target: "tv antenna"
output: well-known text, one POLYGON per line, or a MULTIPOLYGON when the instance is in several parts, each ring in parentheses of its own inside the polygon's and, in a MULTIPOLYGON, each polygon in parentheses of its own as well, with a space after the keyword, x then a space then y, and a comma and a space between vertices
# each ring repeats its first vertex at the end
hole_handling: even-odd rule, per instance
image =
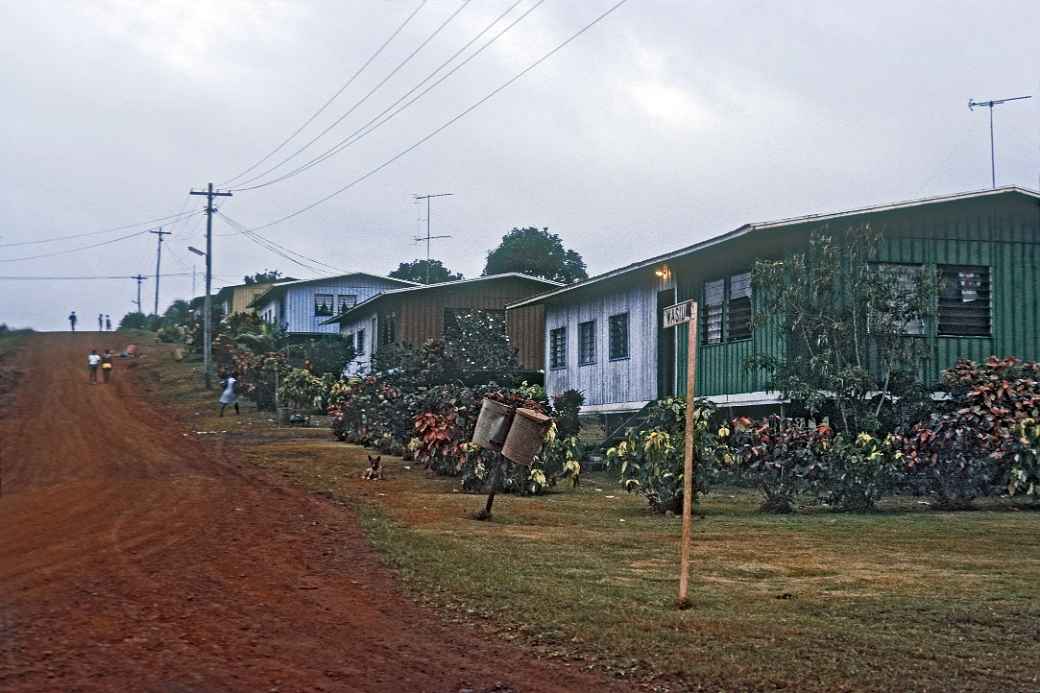
POLYGON ((426 284, 430 283, 431 240, 451 238, 451 235, 445 235, 431 236, 431 198, 451 196, 454 193, 441 193, 437 194, 416 194, 412 197, 417 201, 425 199, 427 203, 426 232, 426 236, 418 236, 413 239, 416 242, 426 241, 426 284))
POLYGON ((1013 97, 1001 99, 995 99, 980 101, 969 99, 969 109, 973 111, 977 107, 987 107, 989 110, 989 123, 991 147, 991 187, 996 189, 995 178, 995 156, 994 137, 993 110, 994 106, 1003 104, 1009 102, 1033 98, 1030 94, 1025 96, 1013 97))

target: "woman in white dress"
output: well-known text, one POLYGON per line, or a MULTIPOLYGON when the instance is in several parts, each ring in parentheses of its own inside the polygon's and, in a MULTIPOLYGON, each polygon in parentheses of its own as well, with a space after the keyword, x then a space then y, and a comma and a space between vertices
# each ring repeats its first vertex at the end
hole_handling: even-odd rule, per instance
POLYGON ((230 405, 234 405, 236 415, 240 415, 239 406, 237 400, 237 381, 238 383, 237 373, 230 373, 223 382, 224 389, 219 399, 220 407, 220 417, 224 416, 225 408, 230 405))

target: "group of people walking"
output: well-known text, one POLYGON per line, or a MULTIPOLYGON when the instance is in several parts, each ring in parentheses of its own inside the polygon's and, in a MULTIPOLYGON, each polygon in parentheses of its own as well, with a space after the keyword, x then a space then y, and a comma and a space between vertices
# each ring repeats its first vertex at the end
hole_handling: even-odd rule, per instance
MULTIPOLYGON (((98 313, 98 331, 112 331, 112 324, 110 315, 98 313)), ((71 311, 68 317, 71 331, 75 332, 78 321, 78 317, 75 311, 71 311)))
POLYGON ((103 354, 99 354, 93 348, 88 356, 88 377, 91 384, 98 384, 98 369, 102 374, 102 382, 108 384, 110 381, 114 357, 110 349, 106 349, 103 354))

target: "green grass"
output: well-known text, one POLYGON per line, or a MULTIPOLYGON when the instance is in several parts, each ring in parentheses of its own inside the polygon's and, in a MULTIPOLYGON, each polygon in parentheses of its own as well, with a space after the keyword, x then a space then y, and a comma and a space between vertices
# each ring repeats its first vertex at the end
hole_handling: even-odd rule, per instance
POLYGON ((273 428, 267 415, 248 414, 234 425, 205 408, 184 364, 163 364, 164 391, 199 427, 227 429, 229 439, 241 439, 246 457, 314 491, 356 507, 372 543, 398 572, 414 598, 442 607, 459 620, 480 623, 498 637, 522 642, 534 656, 562 658, 668 689, 755 690, 783 687, 799 690, 1040 690, 1040 541, 1040 513, 999 503, 968 513, 937 513, 909 498, 887 501, 883 512, 861 516, 818 512, 774 517, 757 513, 758 498, 744 489, 722 489, 705 497, 695 528, 689 611, 675 609, 679 520, 650 514, 640 497, 625 495, 607 475, 586 476, 579 487, 535 498, 497 497, 493 522, 477 523, 467 516, 482 506, 483 497, 457 493, 454 480, 434 478, 391 458, 386 482, 361 481, 366 451, 334 442, 322 431, 273 428))

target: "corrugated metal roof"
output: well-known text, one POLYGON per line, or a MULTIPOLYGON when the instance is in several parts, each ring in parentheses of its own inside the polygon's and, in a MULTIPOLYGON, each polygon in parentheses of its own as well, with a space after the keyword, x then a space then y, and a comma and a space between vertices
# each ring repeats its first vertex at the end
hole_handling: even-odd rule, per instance
POLYGON ((510 278, 520 279, 554 287, 560 287, 564 285, 558 282, 517 272, 508 272, 499 274, 483 276, 474 278, 457 280, 426 285, 422 284, 398 289, 391 289, 375 295, 357 304, 350 309, 322 323, 323 325, 337 323, 353 313, 369 308, 376 302, 385 296, 392 296, 406 293, 440 289, 449 287, 453 288, 460 285, 510 278))
POLYGON ((928 197, 905 201, 865 207, 831 213, 820 213, 769 221, 749 223, 728 232, 680 249, 642 260, 564 287, 511 305, 506 308, 515 308, 539 303, 551 298, 641 269, 647 268, 656 264, 692 254, 754 231, 778 228, 815 221, 827 221, 844 217, 895 210, 968 199, 973 199, 1003 194, 1016 193, 1040 200, 1040 193, 1020 186, 1006 186, 997 188, 928 197))
POLYGON ((258 306, 267 301, 271 297, 289 287, 340 280, 345 278, 357 276, 364 276, 409 286, 414 286, 418 284, 415 282, 364 272, 352 272, 343 274, 326 276, 313 279, 296 280, 283 282, 272 286, 270 290, 259 296, 252 301, 251 305, 258 306))

